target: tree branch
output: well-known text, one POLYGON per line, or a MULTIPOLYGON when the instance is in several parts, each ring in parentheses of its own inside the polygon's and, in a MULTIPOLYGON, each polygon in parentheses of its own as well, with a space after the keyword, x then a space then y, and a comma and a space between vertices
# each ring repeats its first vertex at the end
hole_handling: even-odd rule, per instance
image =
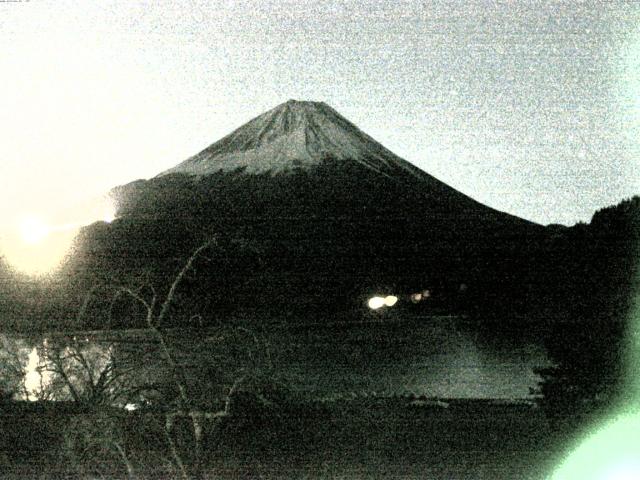
POLYGON ((204 243, 195 250, 189 258, 186 263, 175 278, 165 299, 162 306, 156 322, 159 327, 161 325, 174 298, 177 289, 186 274, 202 251, 210 246, 214 243, 214 239, 204 243))

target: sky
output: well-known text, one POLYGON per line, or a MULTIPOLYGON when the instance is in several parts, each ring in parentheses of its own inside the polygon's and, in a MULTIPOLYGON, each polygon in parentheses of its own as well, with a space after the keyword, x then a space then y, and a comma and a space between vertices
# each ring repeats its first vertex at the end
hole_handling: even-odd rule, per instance
POLYGON ((289 99, 324 101, 392 151, 455 188, 492 207, 543 224, 589 221, 594 211, 640 192, 640 4, 635 2, 487 1, 354 1, 350 2, 282 1, 167 1, 0 1, 0 250, 26 258, 34 255, 15 234, 26 224, 53 225, 70 238, 73 225, 87 223, 109 208, 101 196, 114 186, 154 175, 186 159, 254 117, 289 99))

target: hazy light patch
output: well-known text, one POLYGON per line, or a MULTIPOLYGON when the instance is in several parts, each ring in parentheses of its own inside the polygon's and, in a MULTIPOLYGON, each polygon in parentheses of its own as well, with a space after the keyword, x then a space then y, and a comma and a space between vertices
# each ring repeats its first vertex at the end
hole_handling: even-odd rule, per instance
POLYGON ((640 478, 640 413, 621 417, 601 429, 597 430, 580 445, 554 474, 552 480, 628 480, 640 478))
POLYGON ((40 385, 41 375, 37 368, 39 364, 39 356, 35 347, 31 352, 28 357, 28 362, 25 370, 26 370, 25 380, 24 381, 27 392, 29 392, 29 396, 28 400, 33 400, 36 398, 32 396, 30 392, 37 390, 40 385))
POLYGON ((36 216, 26 216, 21 221, 19 227, 20 234, 24 242, 32 245, 37 244, 44 240, 50 234, 50 228, 45 221, 36 216))
POLYGON ((102 220, 107 223, 111 223, 116 217, 116 210, 114 205, 112 204, 105 206, 103 214, 102 220))
POLYGON ((605 478, 608 480, 636 480, 640 478, 640 459, 632 462, 626 462, 618 465, 609 471, 607 473, 605 478))
POLYGON ((88 225, 97 221, 101 221, 109 223, 116 219, 117 209, 113 199, 106 195, 89 202, 80 210, 74 213, 74 217, 79 220, 78 226, 83 226, 88 225))
POLYGON ((3 236, 1 250, 12 267, 22 273, 35 276, 41 276, 55 269, 61 262, 67 253, 72 243, 76 233, 76 229, 67 229, 60 231, 56 229, 50 229, 44 234, 39 234, 35 231, 26 236, 21 231, 15 232, 9 232, 3 236))
MULTIPOLYGON (((627 331, 626 359, 627 377, 627 387, 613 420, 603 425, 596 425, 591 434, 584 439, 562 464, 555 473, 551 480, 623 480, 640 479, 640 385, 638 379, 638 367, 640 363, 640 305, 637 289, 634 296, 635 304, 631 309, 627 331)), ((636 285, 640 283, 637 278, 636 285)))

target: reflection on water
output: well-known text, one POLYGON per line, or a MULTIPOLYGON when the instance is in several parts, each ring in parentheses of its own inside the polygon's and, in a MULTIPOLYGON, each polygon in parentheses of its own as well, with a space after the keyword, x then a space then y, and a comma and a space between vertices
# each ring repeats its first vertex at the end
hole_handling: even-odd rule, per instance
POLYGON ((33 347, 29 354, 27 364, 25 370, 25 376, 24 383, 26 391, 26 400, 36 401, 39 398, 41 393, 49 386, 51 374, 47 371, 42 369, 43 364, 43 360, 39 355, 37 347, 33 347))
MULTIPOLYGON (((320 326, 294 328, 278 327, 265 332, 242 329, 233 334, 214 329, 203 332, 171 332, 171 343, 178 358, 195 373, 199 364, 210 364, 214 358, 217 370, 211 373, 210 383, 223 383, 252 363, 252 368, 265 368, 257 363, 269 361, 275 375, 291 389, 312 396, 324 396, 352 392, 383 395, 408 394, 442 397, 473 398, 526 398, 539 379, 533 372, 534 367, 549 364, 542 348, 530 342, 512 343, 498 347, 480 339, 467 329, 462 328, 458 317, 434 317, 388 324, 381 323, 324 327, 320 326)), ((127 366, 138 365, 145 376, 162 376, 166 367, 158 347, 157 338, 145 330, 85 332, 79 343, 76 334, 60 335, 57 341, 61 346, 70 345, 81 349, 85 357, 98 361, 85 375, 98 376, 112 354, 127 366)), ((42 362, 37 349, 21 341, 25 391, 34 392, 41 384, 42 362)), ((65 361, 72 362, 72 351, 67 348, 65 361)), ((69 364, 69 368, 79 375, 80 368, 69 364)))
POLYGON ((442 397, 505 398, 521 398, 529 395, 529 388, 535 386, 538 378, 531 369, 549 363, 542 348, 530 343, 512 344, 495 348, 460 326, 459 317, 436 317, 392 324, 374 324, 346 327, 337 333, 332 330, 319 329, 283 334, 276 339, 291 382, 301 389, 318 393, 348 391, 352 390, 385 394, 411 394, 442 397))

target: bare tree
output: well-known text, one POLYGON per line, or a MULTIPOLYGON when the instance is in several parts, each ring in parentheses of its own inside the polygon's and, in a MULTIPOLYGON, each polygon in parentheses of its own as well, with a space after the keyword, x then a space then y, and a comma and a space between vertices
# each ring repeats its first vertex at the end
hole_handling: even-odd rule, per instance
MULTIPOLYGON (((217 409, 211 409, 212 404, 205 405, 192 390, 202 390, 202 383, 195 384, 195 388, 190 388, 189 371, 194 365, 187 359, 180 357, 179 351, 165 326, 168 314, 181 284, 196 260, 204 251, 214 244, 210 241, 199 246, 191 255, 175 277, 165 297, 160 301, 155 291, 151 289, 152 295, 150 300, 144 298, 138 292, 128 288, 120 288, 117 295, 128 295, 141 305, 146 313, 145 318, 146 326, 158 342, 161 356, 167 367, 178 394, 174 407, 165 414, 164 432, 172 456, 179 473, 183 479, 201 476, 204 441, 207 432, 213 432, 221 421, 231 414, 234 397, 240 386, 254 379, 257 371, 249 366, 239 369, 223 394, 224 400, 217 409), (176 420, 186 420, 190 423, 194 446, 191 468, 187 466, 183 455, 179 450, 174 433, 176 420)), ((198 343, 229 341, 232 335, 228 332, 221 332, 207 339, 190 339, 192 349, 198 343)), ((265 347, 251 330, 241 328, 234 331, 233 336, 243 335, 249 337, 254 346, 265 347)), ((253 349, 249 348, 247 352, 250 361, 255 360, 253 349)), ((260 349, 265 353, 269 366, 271 362, 268 348, 260 349)), ((202 370, 203 365, 195 365, 197 369, 202 370)), ((184 331, 181 335, 184 341, 184 331)))
MULTIPOLYGON (((196 248, 173 279, 165 296, 160 297, 153 286, 145 283, 137 288, 121 286, 115 287, 111 305, 123 297, 131 298, 142 307, 146 330, 146 343, 154 345, 140 358, 128 357, 119 347, 116 341, 97 345, 84 335, 68 335, 48 338, 41 349, 42 370, 51 376, 49 391, 52 398, 72 400, 85 406, 96 408, 101 417, 102 432, 91 425, 76 422, 73 427, 77 430, 73 446, 82 462, 95 445, 100 445, 122 461, 130 478, 135 477, 135 468, 118 424, 122 420, 107 407, 139 404, 144 399, 159 398, 163 419, 161 426, 174 476, 184 479, 202 477, 205 438, 220 435, 222 422, 233 413, 234 400, 240 389, 256 383, 259 376, 272 370, 270 348, 254 332, 246 328, 221 327, 212 332, 199 329, 171 329, 166 325, 179 288, 199 257, 214 244, 211 240, 196 248), (242 366, 233 365, 218 350, 231 343, 242 345, 243 357, 242 366), (190 440, 186 444, 183 435, 187 424, 190 440)), ((95 289, 91 289, 83 303, 77 318, 82 321, 95 289)), ((149 415, 157 417, 159 410, 151 410, 149 415)), ((264 403, 269 402, 266 398, 256 395, 264 403)))
POLYGON ((30 398, 31 393, 26 382, 27 378, 27 370, 29 350, 28 346, 18 339, 10 337, 6 335, 0 335, 0 388, 4 397, 9 398, 16 396, 26 399, 30 398))
POLYGON ((137 382, 136 378, 140 377, 140 366, 119 360, 116 343, 102 344, 94 339, 75 336, 58 338, 51 336, 45 340, 39 349, 41 362, 39 369, 43 376, 47 376, 47 384, 43 388, 43 394, 54 400, 72 400, 87 407, 112 406, 116 405, 123 406, 134 400, 138 394, 146 389, 152 389, 152 385, 137 382))

